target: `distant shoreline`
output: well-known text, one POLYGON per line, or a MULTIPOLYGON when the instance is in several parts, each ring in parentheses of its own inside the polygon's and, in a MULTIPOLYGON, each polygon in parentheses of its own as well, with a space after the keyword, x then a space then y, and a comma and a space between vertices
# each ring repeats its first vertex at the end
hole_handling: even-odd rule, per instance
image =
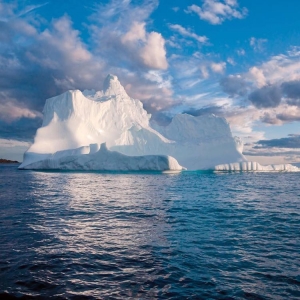
POLYGON ((20 162, 16 161, 9 160, 0 158, 0 164, 20 164, 20 162))

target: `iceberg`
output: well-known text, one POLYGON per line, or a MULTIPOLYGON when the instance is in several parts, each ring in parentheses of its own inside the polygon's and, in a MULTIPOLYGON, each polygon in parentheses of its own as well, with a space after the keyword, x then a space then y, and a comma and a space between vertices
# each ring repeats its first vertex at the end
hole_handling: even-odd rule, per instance
POLYGON ((102 91, 90 90, 70 90, 53 98, 47 99, 43 111, 43 124, 37 131, 33 143, 25 153, 20 169, 52 169, 95 170, 183 170, 248 171, 296 171, 295 167, 288 165, 282 165, 262 166, 257 163, 248 162, 243 155, 243 141, 237 137, 233 137, 228 123, 225 118, 212 115, 207 115, 195 117, 188 114, 176 114, 169 125, 163 126, 158 125, 145 110, 141 101, 130 98, 116 76, 109 74, 104 82, 102 91))
MULTIPOLYGON (((65 158, 75 157, 78 162, 81 155, 85 161, 91 154, 91 145, 100 145, 105 143, 109 151, 113 151, 114 155, 109 156, 111 160, 117 160, 116 152, 130 157, 143 156, 159 156, 154 159, 161 160, 162 156, 172 157, 169 161, 175 159, 179 165, 191 170, 213 169, 215 165, 247 161, 243 155, 241 141, 233 137, 229 125, 225 119, 214 115, 196 117, 186 114, 177 114, 168 126, 161 126, 150 120, 151 116, 143 107, 142 102, 128 96, 124 88, 115 75, 108 75, 103 84, 103 90, 98 91, 92 90, 71 90, 52 98, 47 99, 43 111, 44 116, 42 126, 38 129, 32 145, 26 152, 20 168, 32 168, 39 165, 47 166, 46 161, 51 161, 49 168, 61 164, 66 168, 70 167, 72 163, 66 163, 65 158)), ((97 164, 95 160, 101 160, 101 151, 92 159, 93 165, 85 163, 79 165, 85 169, 101 168, 105 165, 97 164)), ((119 167, 114 167, 120 170, 124 167, 118 159, 119 167)))
POLYGON ((99 150, 99 144, 92 144, 88 147, 83 147, 76 149, 60 151, 56 152, 50 157, 32 163, 22 167, 23 169, 46 170, 44 169, 55 170, 90 170, 113 171, 182 171, 183 169, 173 157, 161 155, 129 156, 113 151, 108 150, 105 143, 102 143, 99 150), (89 154, 84 152, 89 151, 89 154))
POLYGON ((243 162, 241 163, 222 164, 215 166, 214 171, 221 172, 300 172, 300 168, 290 164, 281 164, 275 165, 277 164, 269 165, 260 165, 259 163, 255 162, 243 162))

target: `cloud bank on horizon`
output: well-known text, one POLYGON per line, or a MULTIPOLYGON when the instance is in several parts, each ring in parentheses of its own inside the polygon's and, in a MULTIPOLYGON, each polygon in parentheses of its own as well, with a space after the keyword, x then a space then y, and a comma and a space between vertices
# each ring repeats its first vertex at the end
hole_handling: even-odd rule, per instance
POLYGON ((19 159, 41 123, 42 109, 46 99, 70 89, 102 89, 101 83, 108 73, 116 74, 130 96, 141 100, 157 122, 168 123, 174 113, 185 112, 196 116, 211 113, 227 118, 234 133, 244 138, 246 155, 260 157, 260 163, 281 162, 300 162, 299 136, 300 130, 300 23, 297 12, 300 8, 300 1, 291 0, 288 6, 279 1, 266 0, 261 3, 244 0, 189 0, 185 1, 125 0, 85 1, 81 4, 46 2, 37 0, 15 1, 0 0, 0 157, 19 159))

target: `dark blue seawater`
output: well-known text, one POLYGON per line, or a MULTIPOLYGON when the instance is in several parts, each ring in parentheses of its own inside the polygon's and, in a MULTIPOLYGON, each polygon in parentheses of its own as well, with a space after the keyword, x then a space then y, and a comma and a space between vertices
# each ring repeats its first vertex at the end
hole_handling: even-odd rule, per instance
POLYGON ((259 174, 252 173, 222 174, 187 172, 180 174, 115 174, 17 171, 16 166, 0 166, 0 299, 25 296, 39 299, 236 299, 300 299, 300 174, 295 173, 259 174))

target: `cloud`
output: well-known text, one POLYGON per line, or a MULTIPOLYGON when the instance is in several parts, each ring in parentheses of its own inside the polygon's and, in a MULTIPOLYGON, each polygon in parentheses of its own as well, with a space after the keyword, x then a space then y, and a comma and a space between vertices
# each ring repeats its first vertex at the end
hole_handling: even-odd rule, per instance
POLYGON ((0 137, 0 141, 1 147, 5 148, 16 147, 16 146, 21 147, 29 147, 30 145, 30 143, 29 142, 25 142, 11 139, 1 139, 0 137))
POLYGON ((146 0, 142 1, 141 5, 133 5, 131 1, 125 0, 121 1, 113 0, 104 5, 99 5, 96 13, 91 18, 93 25, 91 28, 92 38, 95 44, 97 55, 103 57, 107 65, 116 67, 123 66, 130 69, 139 69, 142 71, 152 69, 160 69, 164 70, 168 68, 165 45, 166 41, 160 33, 153 31, 148 32, 146 29, 146 22, 153 11, 157 6, 159 2, 152 0, 146 0))
POLYGON ((25 15, 35 10, 48 4, 48 2, 43 3, 38 5, 31 5, 27 6, 22 10, 19 12, 17 16, 20 17, 25 15))
MULTIPOLYGON (((266 108, 274 108, 279 106, 284 96, 288 97, 286 103, 289 105, 293 105, 300 106, 300 81, 288 81, 281 84, 282 85, 274 84, 270 84, 254 90, 248 95, 248 98, 255 107, 259 109, 266 108)), ((224 92, 225 92, 231 96, 237 95, 241 96, 245 95, 247 90, 249 88, 243 78, 239 75, 235 76, 231 75, 220 80, 220 84, 224 92)), ((281 120, 287 120, 292 118, 287 117, 283 114, 278 114, 277 118, 281 120)), ((269 115, 265 115, 263 119, 265 120, 269 120, 267 123, 272 124, 278 123, 270 120, 269 115)), ((293 117, 294 121, 296 119, 293 117)))
POLYGON ((279 113, 281 114, 277 114, 276 117, 279 120, 285 123, 295 122, 300 121, 300 115, 296 115, 287 113, 279 113))
POLYGON ((251 37, 250 40, 250 45, 254 50, 254 51, 258 52, 262 52, 264 49, 264 44, 268 42, 268 40, 266 39, 261 39, 253 37, 251 37))
POLYGON ((252 80, 255 86, 256 85, 258 87, 262 87, 266 85, 267 83, 267 79, 262 68, 259 68, 254 66, 250 68, 248 73, 247 76, 250 80, 250 81, 252 80))
POLYGON ((187 12, 190 13, 196 13, 199 17, 201 19, 210 23, 214 25, 223 23, 226 19, 233 19, 235 18, 240 19, 244 18, 247 14, 247 9, 245 8, 240 9, 236 0, 204 0, 202 7, 198 6, 194 4, 188 7, 187 12))
POLYGON ((260 140, 254 144, 256 144, 256 147, 255 145, 254 149, 256 148, 260 149, 261 148, 282 148, 295 149, 300 148, 300 134, 291 134, 287 137, 278 139, 264 140, 260 140))
POLYGON ((152 119, 157 117, 160 111, 164 111, 173 108, 181 103, 173 98, 172 79, 167 72, 160 70, 150 70, 146 73, 139 73, 137 74, 131 73, 127 75, 124 85, 127 92, 133 98, 141 100, 147 112, 152 114, 152 119))
POLYGON ((243 153, 247 158, 248 160, 252 161, 256 161, 262 164, 262 165, 267 164, 284 164, 289 163, 293 164, 298 162, 299 164, 300 162, 300 151, 280 148, 265 148, 261 149, 253 149, 245 151, 243 151, 243 153))
POLYGON ((211 63, 210 67, 213 72, 216 73, 223 74, 226 68, 226 62, 223 62, 219 63, 211 63))
POLYGON ((300 106, 300 80, 292 80, 294 81, 284 82, 281 85, 281 86, 283 94, 288 98, 288 103, 291 105, 295 105, 300 106))
POLYGON ((22 161, 23 155, 24 152, 29 148, 30 144, 29 142, 23 142, 18 140, 8 139, 1 139, 0 137, 0 146, 1 144, 0 151, 0 158, 8 159, 13 160, 22 161))
POLYGON ((23 141, 33 141, 33 137, 36 132, 37 128, 41 126, 42 122, 41 118, 30 118, 22 117, 17 119, 13 120, 8 123, 7 122, 0 119, 0 137, 10 139, 17 139, 23 141))
POLYGON ((260 111, 259 116, 259 120, 264 123, 272 125, 281 125, 285 123, 288 123, 300 121, 300 107, 296 106, 290 106, 288 103, 284 103, 275 108, 269 109, 264 109, 260 111))
POLYGON ((236 64, 233 58, 229 57, 228 56, 227 61, 230 65, 235 66, 236 64))
POLYGON ((220 79, 220 85, 223 91, 232 97, 237 95, 242 96, 246 94, 247 92, 247 84, 244 78, 240 75, 230 75, 228 76, 220 79))
POLYGON ((182 36, 189 37, 193 39, 194 39, 200 43, 206 43, 208 40, 209 39, 205 36, 200 36, 196 34, 189 29, 187 29, 182 26, 178 24, 170 24, 169 27, 173 30, 179 32, 182 36))
MULTIPOLYGON (((90 61, 92 57, 92 55, 87 49, 86 45, 80 40, 79 35, 79 31, 72 29, 72 23, 70 19, 66 15, 52 22, 52 28, 44 30, 39 37, 39 41, 45 46, 46 45, 55 52, 55 57, 63 57, 67 62, 76 63, 86 63, 90 61)), ((53 66, 49 65, 47 59, 39 61, 49 67, 53 66)), ((32 59, 36 59, 33 56, 32 59)), ((41 59, 39 56, 37 59, 41 59)), ((53 61, 50 62, 53 63, 53 61)))
POLYGON ((145 66, 147 66, 152 69, 160 69, 164 70, 168 68, 168 63, 166 58, 165 41, 161 34, 156 32, 153 32, 149 33, 148 38, 146 44, 142 47, 140 52, 140 56, 142 59, 145 66))
POLYGON ((36 128, 40 125, 41 112, 46 99, 57 95, 69 89, 102 89, 102 82, 108 73, 115 73, 125 87, 130 96, 141 99, 150 111, 155 114, 158 110, 173 106, 179 102, 174 101, 171 80, 162 74, 163 82, 154 81, 145 75, 152 70, 164 70, 168 68, 167 54, 165 47, 165 40, 159 32, 147 30, 147 25, 151 22, 149 16, 159 3, 154 0, 144 0, 142 5, 135 5, 129 0, 118 1, 112 0, 106 4, 98 6, 95 13, 90 17, 90 23, 87 28, 91 39, 88 47, 82 40, 80 31, 74 29, 73 23, 69 16, 65 15, 53 20, 49 23, 37 14, 37 7, 28 7, 22 8, 19 3, 9 4, 1 2, 0 11, 0 119, 1 125, 0 136, 23 136, 26 140, 32 138, 36 128), (20 124, 24 125, 27 121, 29 125, 20 130, 20 124))
POLYGON ((15 99, 26 108, 40 111, 46 98, 53 96, 64 91, 69 88, 78 88, 85 87, 87 82, 101 71, 101 66, 93 57, 79 38, 79 32, 73 29, 71 20, 65 15, 61 18, 53 21, 44 31, 40 32, 36 29, 31 31, 24 31, 18 20, 8 22, 7 29, 11 34, 12 39, 5 41, 0 50, 0 90, 5 93, 5 97, 1 97, 0 102, 3 103, 15 99), (56 84, 60 81, 60 85, 56 84))
POLYGON ((140 64, 140 66, 146 67, 152 69, 161 69, 163 70, 168 68, 168 63, 166 57, 165 41, 160 33, 154 32, 147 33, 145 28, 146 22, 134 22, 130 28, 124 35, 119 37, 122 45, 122 49, 129 55, 126 57, 132 59, 132 64, 140 64))
POLYGON ((207 67, 208 66, 202 65, 198 68, 200 68, 200 71, 203 78, 205 79, 209 78, 209 72, 207 68, 207 67))
POLYGON ((168 73, 158 70, 149 70, 143 77, 150 81, 158 84, 159 88, 164 88, 168 89, 172 87, 172 82, 171 84, 172 78, 168 73))
POLYGON ((278 162, 276 163, 292 163, 298 161, 300 162, 300 134, 289 134, 287 137, 275 139, 261 139, 249 146, 253 147, 247 147, 247 150, 242 153, 248 156, 259 157, 266 163, 266 158, 268 157, 277 159, 269 159, 270 163, 278 162))
POLYGON ((288 51, 286 54, 282 54, 272 57, 267 61, 260 65, 250 68, 249 72, 244 75, 250 81, 260 87, 264 85, 269 84, 281 83, 285 81, 300 80, 300 51, 297 49, 292 49, 292 51, 288 51))
MULTIPOLYGON (((25 118, 33 119, 42 117, 42 115, 39 111, 31 110, 17 103, 17 101, 12 101, 10 98, 10 102, 8 99, 7 102, 1 103, 0 101, 0 119, 6 121, 6 122, 10 122, 16 119, 25 118)), ((0 97, 4 94, 0 92, 0 97)))
MULTIPOLYGON (((294 48, 285 54, 281 54, 276 56, 271 57, 268 61, 265 62, 260 65, 254 66, 249 68, 248 72, 242 73, 238 75, 245 81, 252 90, 263 87, 269 85, 280 85, 284 82, 295 81, 283 87, 290 91, 293 89, 297 88, 298 81, 300 81, 300 52, 298 48, 294 48)), ((284 92, 288 95, 288 91, 284 92)))
POLYGON ((239 56, 244 56, 246 53, 244 49, 237 49, 236 52, 239 56))
POLYGON ((277 156, 287 156, 296 155, 299 160, 300 156, 300 151, 273 151, 271 152, 269 148, 265 148, 266 151, 261 151, 264 149, 260 149, 259 151, 250 150, 246 151, 243 152, 244 155, 249 156, 268 156, 272 157, 277 156))
POLYGON ((146 38, 145 22, 136 22, 134 21, 129 31, 126 32, 124 36, 121 37, 121 40, 123 44, 129 43, 141 40, 141 41, 145 42, 146 38))
POLYGON ((264 112, 262 116, 260 117, 260 121, 263 123, 271 125, 278 125, 282 124, 281 120, 278 119, 276 114, 272 114, 269 112, 264 112))
POLYGON ((267 85, 250 93, 248 97, 248 99, 252 102, 255 107, 259 108, 263 108, 276 107, 280 104, 282 97, 281 91, 280 88, 276 85, 267 85))
MULTIPOLYGON (((280 106, 281 103, 293 106, 300 106, 300 52, 298 48, 292 48, 292 50, 287 52, 288 53, 271 57, 269 60, 257 66, 250 67, 248 72, 236 75, 230 75, 220 80, 220 85, 223 91, 231 97, 239 98, 240 100, 247 96, 248 100, 258 109, 274 108, 280 106)), ((298 120, 296 116, 292 113, 282 112, 277 112, 276 116, 266 111, 261 120, 269 124, 282 124, 282 122, 289 122, 298 120)))
POLYGON ((253 128, 257 121, 260 117, 261 112, 258 113, 256 108, 252 106, 245 107, 231 106, 224 106, 223 112, 221 116, 225 117, 228 122, 229 122, 231 129, 234 134, 247 139, 249 141, 253 141, 259 138, 263 138, 263 133, 254 130, 253 128))

